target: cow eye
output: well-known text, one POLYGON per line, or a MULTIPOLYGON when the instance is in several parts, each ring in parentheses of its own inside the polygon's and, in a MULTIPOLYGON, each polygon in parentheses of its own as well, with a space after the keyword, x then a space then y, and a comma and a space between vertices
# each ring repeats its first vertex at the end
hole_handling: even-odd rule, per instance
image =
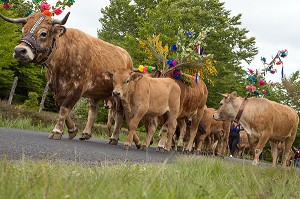
POLYGON ((45 32, 43 32, 39 35, 42 37, 46 37, 47 35, 47 33, 45 32))
POLYGON ((130 80, 128 80, 124 83, 127 84, 128 84, 130 80))
POLYGON ((224 103, 220 103, 220 106, 224 105, 222 104, 224 103))

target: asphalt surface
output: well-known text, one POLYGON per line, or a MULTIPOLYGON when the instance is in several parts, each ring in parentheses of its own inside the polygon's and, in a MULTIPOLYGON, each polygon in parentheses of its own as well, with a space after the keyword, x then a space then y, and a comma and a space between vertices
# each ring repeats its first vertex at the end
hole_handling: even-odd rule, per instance
MULTIPOLYGON (((68 162, 78 162, 82 164, 93 165, 124 163, 165 163, 163 162, 172 163, 178 156, 182 156, 184 154, 174 151, 167 154, 156 151, 155 147, 150 147, 147 151, 137 150, 134 144, 132 146, 129 150, 125 150, 122 141, 117 145, 112 145, 108 144, 108 140, 104 140, 93 138, 87 141, 83 141, 79 140, 79 136, 77 136, 73 139, 68 139, 68 135, 63 135, 61 140, 48 139, 48 133, 44 132, 7 128, 0 128, 0 158, 5 157, 10 160, 19 160, 23 158, 31 160, 44 160, 68 162)), ((251 164, 252 160, 225 157, 224 160, 251 164)), ((260 165, 266 166, 271 164, 261 162, 260 165)))
POLYGON ((79 136, 76 136, 73 140, 68 139, 68 135, 63 135, 62 140, 53 140, 47 138, 48 134, 47 132, 43 132, 5 128, 0 128, 0 157, 6 156, 10 160, 18 160, 22 158, 37 160, 54 160, 70 162, 79 162, 85 164, 100 164, 124 162, 141 163, 156 163, 171 162, 179 155, 175 153, 164 154, 160 152, 156 152, 154 147, 151 147, 146 151, 137 150, 134 144, 132 146, 128 151, 123 148, 123 143, 119 143, 118 145, 109 145, 108 140, 104 140, 93 138, 87 141, 83 141, 79 140, 79 136))

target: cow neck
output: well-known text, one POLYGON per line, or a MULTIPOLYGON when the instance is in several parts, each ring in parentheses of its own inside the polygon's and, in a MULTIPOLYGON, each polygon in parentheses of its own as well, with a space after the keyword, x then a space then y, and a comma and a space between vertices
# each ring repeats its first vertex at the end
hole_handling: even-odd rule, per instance
POLYGON ((242 102, 240 106, 237 114, 234 120, 234 121, 239 122, 240 119, 243 113, 245 107, 248 101, 248 97, 245 97, 242 102))

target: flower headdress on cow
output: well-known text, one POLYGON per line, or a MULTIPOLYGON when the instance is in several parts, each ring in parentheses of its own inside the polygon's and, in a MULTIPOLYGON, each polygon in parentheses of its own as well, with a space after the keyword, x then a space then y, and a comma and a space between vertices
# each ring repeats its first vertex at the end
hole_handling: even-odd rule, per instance
POLYGON ((46 0, 35 0, 23 2, 21 2, 10 0, 1 0, 2 4, 3 3, 2 7, 5 9, 13 9, 17 10, 20 16, 23 15, 27 16, 34 12, 43 12, 46 16, 60 15, 63 11, 66 6, 68 7, 72 6, 75 1, 76 0, 70 0, 58 1, 55 6, 50 6, 52 5, 48 4, 46 0))
POLYGON ((158 40, 159 36, 154 36, 153 39, 149 38, 145 41, 139 41, 141 47, 143 47, 149 55, 149 58, 153 58, 162 64, 161 70, 165 73, 172 71, 174 78, 182 81, 187 84, 192 85, 189 79, 185 74, 195 75, 196 82, 198 84, 199 78, 206 79, 209 83, 213 84, 209 76, 216 76, 217 72, 214 66, 213 55, 204 53, 204 48, 207 44, 206 43, 206 37, 211 33, 209 28, 199 32, 198 34, 192 29, 187 31, 179 28, 175 44, 171 45, 170 51, 168 51, 168 45, 162 46, 162 42, 158 40), (167 59, 167 57, 172 57, 172 59, 167 59), (168 68, 165 66, 168 65, 168 68))
POLYGON ((265 57, 262 57, 261 60, 263 64, 264 68, 262 69, 255 69, 257 70, 248 69, 248 76, 247 80, 249 81, 249 85, 246 85, 247 94, 251 94, 257 97, 263 96, 267 95, 267 96, 271 94, 271 92, 270 92, 275 85, 277 84, 270 81, 267 84, 265 77, 267 73, 273 74, 277 73, 276 65, 277 66, 281 65, 281 76, 282 80, 284 78, 283 63, 282 59, 286 57, 288 55, 288 51, 286 49, 284 50, 279 50, 275 57, 273 57, 271 62, 267 63, 265 57))

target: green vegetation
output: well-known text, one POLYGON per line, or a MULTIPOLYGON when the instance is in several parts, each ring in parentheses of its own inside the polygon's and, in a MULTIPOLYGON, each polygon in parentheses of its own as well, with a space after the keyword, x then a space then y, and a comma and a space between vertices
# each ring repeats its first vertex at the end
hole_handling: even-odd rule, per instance
POLYGON ((0 198, 109 198, 200 198, 298 198, 300 193, 299 186, 300 181, 298 177, 300 174, 300 170, 295 168, 284 170, 278 168, 254 166, 247 164, 236 163, 225 161, 220 159, 197 156, 180 157, 175 163, 170 164, 166 163, 162 164, 140 164, 126 163, 116 164, 104 163, 101 165, 82 165, 79 163, 56 163, 45 160, 34 162, 26 160, 26 157, 19 161, 9 161, 4 158, 0 161, 0 198))

